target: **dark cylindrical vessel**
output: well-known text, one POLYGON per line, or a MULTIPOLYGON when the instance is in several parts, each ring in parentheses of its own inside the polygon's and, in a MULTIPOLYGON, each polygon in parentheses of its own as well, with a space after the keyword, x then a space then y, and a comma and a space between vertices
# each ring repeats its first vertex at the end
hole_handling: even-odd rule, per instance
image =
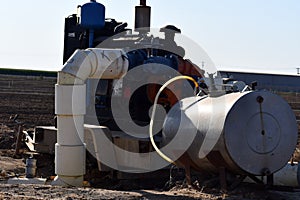
POLYGON ((146 2, 140 2, 144 4, 139 5, 141 6, 136 6, 135 9, 135 30, 138 31, 146 31, 144 32, 150 31, 151 19, 151 7, 149 6, 145 6, 146 2))
POLYGON ((105 6, 95 1, 91 1, 91 2, 85 4, 81 6, 81 10, 80 23, 79 23, 82 27, 90 29, 100 29, 104 27, 105 25, 105 6))
POLYGON ((34 178, 36 175, 36 164, 37 160, 32 158, 28 158, 27 160, 26 158, 26 168, 25 170, 26 178, 34 178))

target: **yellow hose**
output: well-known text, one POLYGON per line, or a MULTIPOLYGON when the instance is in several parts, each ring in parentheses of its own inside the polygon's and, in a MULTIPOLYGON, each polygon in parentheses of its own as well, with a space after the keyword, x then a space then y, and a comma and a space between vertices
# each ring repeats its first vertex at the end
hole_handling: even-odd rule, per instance
POLYGON ((175 77, 166 82, 159 90, 155 98, 153 107, 153 111, 151 115, 150 125, 149 127, 149 131, 150 139, 151 143, 156 151, 162 158, 168 162, 175 164, 173 163, 175 162, 162 152, 160 150, 156 145, 153 136, 153 124, 156 110, 157 104, 158 99, 162 91, 170 84, 178 80, 180 80, 184 79, 192 81, 195 85, 196 88, 199 88, 199 86, 197 82, 191 77, 187 76, 179 76, 175 77))

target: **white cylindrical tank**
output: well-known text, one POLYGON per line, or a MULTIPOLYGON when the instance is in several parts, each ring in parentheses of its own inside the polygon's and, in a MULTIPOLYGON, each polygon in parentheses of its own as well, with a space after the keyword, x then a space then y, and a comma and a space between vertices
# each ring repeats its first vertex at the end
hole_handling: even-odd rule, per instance
POLYGON ((234 93, 217 97, 209 97, 205 98, 195 97, 187 98, 180 101, 171 109, 166 118, 163 130, 163 140, 166 145, 177 134, 196 134, 191 146, 186 151, 191 159, 191 166, 198 170, 212 171, 217 172, 219 167, 224 167, 231 172, 241 174, 266 175, 273 173, 284 167, 293 154, 297 141, 297 125, 295 116, 288 103, 278 96, 266 91, 257 91, 253 92, 234 93))

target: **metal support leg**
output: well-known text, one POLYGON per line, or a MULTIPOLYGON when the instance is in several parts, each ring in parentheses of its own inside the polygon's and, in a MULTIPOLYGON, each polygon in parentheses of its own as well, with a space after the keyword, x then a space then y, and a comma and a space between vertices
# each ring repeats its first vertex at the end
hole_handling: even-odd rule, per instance
POLYGON ((191 169, 190 171, 191 168, 189 164, 188 164, 186 165, 185 166, 185 171, 186 181, 189 187, 190 186, 192 185, 191 178, 191 169))
POLYGON ((227 191, 227 187, 226 174, 226 168, 224 167, 220 167, 219 170, 219 174, 220 182, 221 190, 223 191, 227 191))
POLYGON ((269 186, 273 186, 274 182, 274 174, 269 174, 271 175, 267 175, 267 185, 269 186))
POLYGON ((229 186, 229 190, 232 190, 239 186, 247 176, 246 175, 242 175, 240 176, 229 186))
POLYGON ((18 130, 16 142, 15 152, 14 156, 17 157, 19 157, 20 153, 21 146, 22 144, 23 133, 23 129, 22 125, 19 125, 18 130))
POLYGON ((184 167, 185 170, 185 174, 187 185, 190 186, 192 185, 191 176, 191 162, 190 158, 187 153, 185 153, 180 157, 179 162, 178 164, 184 167))

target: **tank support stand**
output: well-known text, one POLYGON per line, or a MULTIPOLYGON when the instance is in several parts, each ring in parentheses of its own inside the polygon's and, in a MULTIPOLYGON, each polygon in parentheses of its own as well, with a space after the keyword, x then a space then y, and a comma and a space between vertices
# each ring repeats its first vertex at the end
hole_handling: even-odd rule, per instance
POLYGON ((271 175, 267 175, 267 185, 269 186, 273 186, 274 184, 274 174, 269 174, 271 175))
MULTIPOLYGON (((192 162, 188 154, 186 153, 185 153, 175 162, 177 163, 172 163, 179 167, 183 168, 184 170, 185 175, 185 179, 187 186, 192 186, 191 173, 191 162, 192 162)), ((169 183, 173 182, 172 181, 172 176, 170 176, 170 180, 169 183)))
POLYGON ((179 160, 180 164, 181 165, 182 165, 185 170, 185 176, 186 182, 188 186, 192 186, 191 175, 191 160, 188 154, 186 153, 184 153, 180 158, 179 160))
POLYGON ((190 186, 192 185, 191 178, 191 169, 190 171, 191 168, 189 164, 187 165, 185 165, 184 169, 185 167, 185 176, 187 185, 190 186))
POLYGON ((227 191, 227 187, 226 174, 226 168, 224 167, 220 167, 219 169, 219 173, 220 183, 221 191, 225 192, 227 191))

